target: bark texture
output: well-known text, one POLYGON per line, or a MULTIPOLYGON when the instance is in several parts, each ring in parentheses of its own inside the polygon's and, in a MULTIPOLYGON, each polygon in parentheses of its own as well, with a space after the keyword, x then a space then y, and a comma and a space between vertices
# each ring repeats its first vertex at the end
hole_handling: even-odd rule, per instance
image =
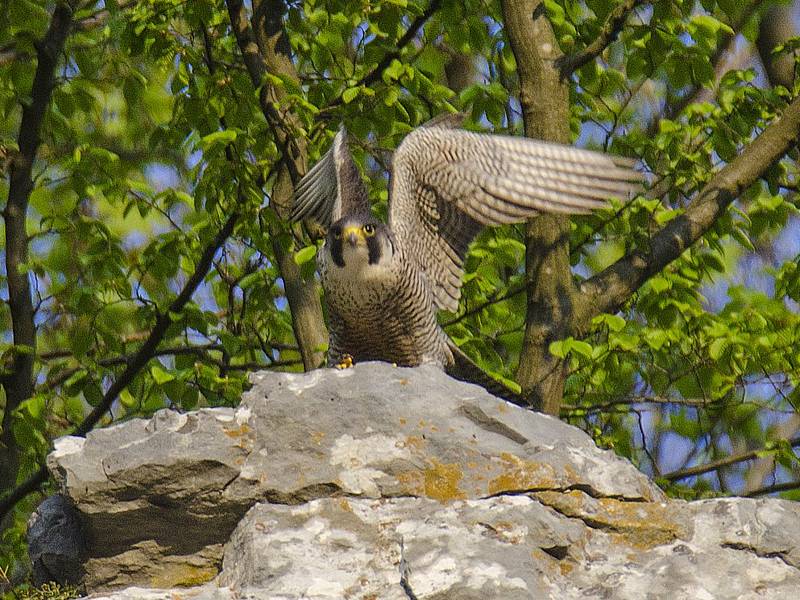
POLYGON ((794 18, 795 8, 794 4, 786 6, 774 6, 768 9, 760 21, 759 34, 756 45, 759 55, 764 66, 769 80, 773 86, 780 85, 791 90, 795 79, 795 67, 794 54, 787 52, 772 54, 775 48, 797 34, 794 18))
MULTIPOLYGON (((549 344, 568 335, 573 309, 575 291, 569 261, 569 219, 563 216, 543 215, 528 222, 526 234, 526 263, 527 309, 525 330, 517 380, 532 406, 549 414, 558 416, 567 372, 567 364, 549 353, 549 344)), ((562 56, 544 9, 544 3, 539 0, 503 0, 502 9, 507 35, 517 62, 521 103, 526 136, 563 143, 570 143, 568 88, 554 62, 562 56)))
MULTIPOLYGON (((226 0, 234 33, 249 75, 255 88, 260 90, 260 106, 273 132, 278 146, 283 149, 283 158, 272 191, 271 204, 279 216, 285 216, 291 201, 295 183, 306 169, 306 141, 299 135, 296 117, 283 103, 281 111, 276 107, 285 97, 285 91, 264 83, 264 78, 268 73, 297 81, 297 73, 291 58, 291 49, 281 20, 287 9, 284 0, 254 0, 252 21, 248 21, 242 0, 226 0)), ((313 278, 305 279, 294 261, 292 248, 286 249, 277 239, 280 233, 275 227, 269 232, 274 241, 273 246, 292 316, 293 328, 306 371, 323 364, 324 355, 321 349, 329 342, 320 300, 319 286, 313 278)))
POLYGON ((54 72, 72 23, 72 12, 69 6, 64 3, 56 5, 47 32, 37 45, 37 65, 32 86, 30 102, 23 105, 19 132, 17 140, 19 149, 11 161, 9 172, 9 191, 3 214, 5 229, 5 256, 9 307, 12 324, 14 350, 10 366, 4 366, 0 378, 5 394, 0 437, 0 491, 10 490, 16 483, 19 466, 19 448, 13 434, 14 412, 22 402, 31 397, 34 387, 33 373, 36 349, 36 329, 34 321, 34 309, 28 271, 26 265, 28 258, 28 240, 26 222, 30 194, 33 188, 32 169, 40 145, 42 124, 49 105, 54 84, 54 72))

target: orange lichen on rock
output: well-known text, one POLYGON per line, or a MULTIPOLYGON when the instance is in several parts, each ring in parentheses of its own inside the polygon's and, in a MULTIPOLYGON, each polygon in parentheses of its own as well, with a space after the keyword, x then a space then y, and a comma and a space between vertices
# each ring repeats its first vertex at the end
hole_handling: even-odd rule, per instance
POLYGON ((424 490, 425 496, 439 501, 443 503, 466 498, 465 492, 459 488, 459 483, 463 477, 460 466, 456 464, 446 464, 433 460, 430 468, 424 470, 424 490))
POLYGON ((492 495, 507 492, 553 488, 556 487, 556 475, 552 466, 542 463, 522 459, 509 453, 500 454, 501 466, 501 473, 492 479, 488 485, 488 493, 492 495))
POLYGON ((407 495, 422 496, 437 500, 443 503, 467 498, 467 494, 460 486, 463 476, 460 465, 452 463, 447 464, 438 462, 434 459, 427 462, 431 465, 427 468, 404 471, 396 475, 397 480, 403 489, 403 493, 407 495))
POLYGON ((228 427, 223 428, 225 435, 232 438, 236 438, 244 436, 252 432, 252 428, 246 423, 242 423, 240 426, 232 429, 226 428, 228 427))
POLYGON ((577 489, 565 492, 555 491, 538 492, 532 495, 542 503, 569 517, 578 518, 595 528, 601 529, 623 542, 638 549, 647 549, 671 542, 676 539, 684 539, 689 536, 688 525, 675 518, 675 513, 662 503, 628 501, 612 498, 594 498, 577 489))
POLYGON ((416 451, 422 451, 425 445, 426 445, 426 441, 422 437, 418 436, 407 436, 402 443, 404 448, 416 451))

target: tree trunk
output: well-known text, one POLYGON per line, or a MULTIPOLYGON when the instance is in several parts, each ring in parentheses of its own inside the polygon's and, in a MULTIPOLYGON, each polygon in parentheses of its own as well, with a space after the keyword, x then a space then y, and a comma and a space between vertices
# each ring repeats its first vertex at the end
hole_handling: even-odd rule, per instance
POLYGON ((773 54, 773 49, 797 34, 797 29, 794 23, 794 5, 782 6, 777 5, 768 9, 761 19, 756 46, 771 85, 782 85, 791 91, 795 77, 795 63, 793 54, 789 52, 784 52, 780 54, 773 54))
MULTIPOLYGON (((31 91, 30 102, 23 105, 18 138, 18 151, 11 162, 9 173, 9 191, 3 214, 5 229, 5 256, 9 310, 11 319, 14 349, 9 370, 0 376, 5 393, 5 404, 0 425, 0 494, 16 486, 19 467, 19 447, 13 433, 14 411, 33 394, 34 384, 33 373, 37 341, 28 265, 28 239, 26 223, 30 194, 33 189, 32 170, 41 140, 41 128, 49 105, 54 84, 54 72, 72 23, 72 13, 68 5, 60 4, 55 7, 48 30, 37 46, 37 65, 31 91)), ((4 372, 7 365, 1 365, 4 372)))
MULTIPOLYGON (((566 362, 550 355, 549 344, 568 335, 575 293, 569 261, 569 239, 570 225, 567 217, 552 215, 542 215, 528 222, 526 234, 526 271, 527 305, 526 324, 517 376, 517 380, 533 406, 553 415, 558 415, 562 399, 567 370, 566 362)), ((506 32, 517 62, 521 102, 526 136, 563 143, 570 143, 568 85, 562 81, 554 62, 561 54, 541 0, 503 0, 502 8, 506 32)))
MULTIPOLYGON (((290 55, 291 50, 282 21, 286 8, 285 0, 253 0, 252 25, 246 18, 242 0, 227 0, 231 22, 249 74, 255 88, 260 90, 260 102, 262 110, 275 135, 278 146, 283 148, 284 155, 271 196, 271 205, 280 217, 285 217, 297 179, 305 171, 306 155, 305 140, 296 134, 298 130, 296 116, 284 107, 280 109, 276 108, 285 95, 283 90, 264 83, 264 74, 269 73, 300 81, 290 55)), ((279 243, 273 243, 277 264, 284 282, 284 288, 292 315, 293 328, 305 368, 309 370, 321 366, 325 356, 319 349, 329 341, 324 321, 318 286, 314 278, 305 279, 294 262, 292 248, 286 249, 279 243)), ((276 232, 272 231, 273 241, 276 232)))

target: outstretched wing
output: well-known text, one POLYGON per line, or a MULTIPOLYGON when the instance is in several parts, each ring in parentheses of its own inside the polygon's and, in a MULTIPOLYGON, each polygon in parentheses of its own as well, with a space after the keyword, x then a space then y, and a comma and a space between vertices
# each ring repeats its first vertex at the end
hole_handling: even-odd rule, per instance
POLYGON ((328 151, 300 181, 295 191, 290 217, 292 221, 311 219, 327 230, 332 224, 343 216, 363 214, 369 215, 370 211, 367 191, 347 145, 347 134, 343 126, 336 135, 332 146, 328 151))
POLYGON ((633 169, 635 161, 568 146, 518 137, 480 134, 433 124, 415 130, 406 137, 394 155, 390 196, 389 223, 398 240, 425 272, 432 285, 435 303, 441 309, 457 311, 463 272, 463 262, 468 246, 483 226, 520 222, 541 212, 585 213, 605 205, 611 196, 626 198, 641 185, 642 175, 633 169))

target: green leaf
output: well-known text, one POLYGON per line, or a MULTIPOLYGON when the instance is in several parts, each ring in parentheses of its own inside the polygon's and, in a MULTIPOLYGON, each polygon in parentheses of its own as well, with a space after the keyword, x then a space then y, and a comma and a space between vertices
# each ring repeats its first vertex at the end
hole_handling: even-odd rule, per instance
POLYGON ((217 131, 209 134, 202 137, 199 143, 200 149, 207 150, 213 146, 218 145, 225 145, 236 140, 238 135, 237 131, 230 129, 224 129, 226 130, 217 131))
POLYGON ((549 349, 550 354, 554 356, 562 359, 566 357, 569 348, 567 342, 564 340, 550 342, 549 349))
POLYGON ((703 433, 702 427, 700 425, 696 420, 688 418, 682 411, 682 413, 670 415, 670 428, 677 434, 694 441, 698 439, 703 433))
POLYGON ((154 380, 157 384, 162 385, 175 379, 174 375, 165 371, 162 367, 158 365, 151 366, 150 372, 154 380))
POLYGON ((606 314, 602 314, 593 318, 593 323, 596 324, 605 323, 610 330, 614 332, 618 332, 624 329, 626 322, 624 318, 618 315, 606 314))
POLYGON ((716 36, 717 32, 721 30, 728 35, 734 35, 735 33, 729 26, 710 15, 704 14, 700 14, 692 17, 691 22, 704 32, 711 36, 716 36))
POLYGON ((592 358, 592 346, 586 342, 578 340, 572 340, 570 350, 588 358, 592 358))
POLYGON ((119 398, 122 405, 128 409, 134 408, 138 405, 138 401, 131 393, 128 389, 124 389, 119 393, 119 398))
POLYGON ((755 248, 752 242, 746 233, 742 229, 736 226, 730 231, 731 236, 737 241, 744 247, 751 252, 755 252, 755 248))
POLYGON ((314 259, 315 255, 316 257, 317 248, 314 244, 303 248, 295 253, 294 257, 295 263, 302 266, 302 265, 314 259))
POLYGON ((351 87, 344 90, 342 94, 342 98, 345 104, 348 104, 354 100, 359 94, 360 88, 358 87, 351 87))
POLYGON ((717 360, 720 358, 730 343, 728 339, 722 338, 718 338, 711 343, 709 347, 709 355, 712 359, 717 360))
POLYGON ((393 59, 388 67, 383 71, 382 76, 384 83, 391 84, 393 80, 398 80, 401 76, 405 74, 406 70, 405 66, 398 59, 393 59))

